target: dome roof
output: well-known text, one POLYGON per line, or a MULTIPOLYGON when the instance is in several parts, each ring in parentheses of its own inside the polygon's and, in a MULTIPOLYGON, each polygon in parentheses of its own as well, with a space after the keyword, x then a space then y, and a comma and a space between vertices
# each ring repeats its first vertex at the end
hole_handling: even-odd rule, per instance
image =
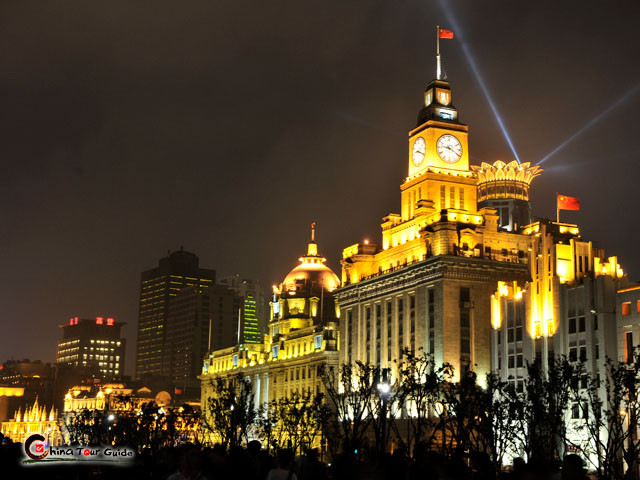
POLYGON ((305 262, 309 257, 305 256, 302 263, 288 273, 283 282, 283 290, 288 290, 289 285, 296 285, 296 281, 304 280, 306 284, 314 283, 318 286, 322 286, 327 290, 333 290, 339 286, 340 282, 336 274, 330 268, 323 264, 324 259, 317 258, 318 262, 305 262))
POLYGON ((327 260, 317 253, 317 245, 315 242, 315 222, 312 224, 311 241, 308 245, 307 254, 299 259, 301 263, 287 274, 281 286, 281 291, 287 291, 296 290, 303 285, 310 287, 315 287, 319 286, 327 290, 331 291, 340 286, 340 281, 337 275, 328 267, 323 263, 327 260))

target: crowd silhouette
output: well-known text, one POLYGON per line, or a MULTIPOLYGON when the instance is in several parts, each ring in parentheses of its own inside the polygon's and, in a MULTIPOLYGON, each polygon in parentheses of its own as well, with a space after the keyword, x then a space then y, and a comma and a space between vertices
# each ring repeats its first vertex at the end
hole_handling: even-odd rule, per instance
POLYGON ((156 453, 146 450, 136 456, 133 465, 127 467, 104 465, 61 464, 23 465, 24 452, 22 443, 13 443, 7 438, 1 438, 0 451, 0 478, 19 479, 112 480, 145 479, 172 480, 220 480, 224 479, 253 480, 428 480, 583 480, 587 478, 583 460, 576 454, 567 454, 561 462, 528 462, 518 457, 509 468, 499 470, 487 454, 476 454, 468 458, 457 456, 446 457, 420 443, 416 444, 411 455, 402 447, 389 454, 368 456, 365 452, 339 455, 329 463, 321 462, 318 449, 308 449, 296 457, 291 449, 281 449, 274 453, 267 452, 257 440, 252 441, 245 447, 237 447, 227 450, 221 446, 203 447, 192 444, 161 448, 156 453))

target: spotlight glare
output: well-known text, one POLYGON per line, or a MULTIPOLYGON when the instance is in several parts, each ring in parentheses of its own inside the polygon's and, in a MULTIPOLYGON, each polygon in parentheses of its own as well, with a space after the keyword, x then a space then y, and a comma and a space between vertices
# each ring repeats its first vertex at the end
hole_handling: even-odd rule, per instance
POLYGON ((572 141, 601 120, 605 116, 633 96, 640 88, 640 83, 635 85, 635 86, 607 108, 593 118, 587 123, 540 160, 537 162, 537 166, 542 163, 562 149, 572 141))
POLYGON ((490 107, 507 143, 511 149, 517 161, 521 163, 518 154, 496 107, 487 87, 483 80, 475 61, 471 54, 469 47, 463 40, 462 30, 460 26, 457 22, 445 0, 440 0, 440 5, 446 16, 449 22, 460 39, 463 52, 490 107))

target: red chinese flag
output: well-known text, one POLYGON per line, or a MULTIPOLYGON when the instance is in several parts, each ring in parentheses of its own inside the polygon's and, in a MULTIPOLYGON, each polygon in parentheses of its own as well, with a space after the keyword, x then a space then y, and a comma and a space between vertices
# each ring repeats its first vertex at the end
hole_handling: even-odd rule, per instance
POLYGON ((563 195, 557 194, 557 208, 564 210, 580 210, 580 206, 579 199, 575 197, 570 197, 563 195))
POLYGON ((440 28, 439 31, 439 38, 446 39, 453 39, 454 37, 453 31, 445 29, 440 28))

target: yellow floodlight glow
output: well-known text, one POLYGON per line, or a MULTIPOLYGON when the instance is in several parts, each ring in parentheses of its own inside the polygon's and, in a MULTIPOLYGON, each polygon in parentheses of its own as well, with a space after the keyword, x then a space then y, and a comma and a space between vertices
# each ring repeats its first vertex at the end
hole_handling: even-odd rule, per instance
POLYGON ((494 329, 500 328, 501 324, 500 298, 495 295, 492 295, 491 300, 491 324, 494 329))

